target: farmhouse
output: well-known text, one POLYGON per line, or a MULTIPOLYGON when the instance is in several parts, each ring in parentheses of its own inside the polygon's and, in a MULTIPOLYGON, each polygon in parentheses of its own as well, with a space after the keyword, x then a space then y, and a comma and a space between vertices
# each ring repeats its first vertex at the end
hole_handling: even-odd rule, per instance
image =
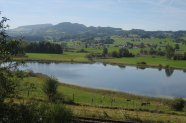
POLYGON ((109 47, 111 46, 109 45, 104 45, 104 47, 108 48, 109 47))
POLYGON ((173 59, 173 57, 176 57, 176 59, 179 59, 184 57, 184 54, 173 54, 175 55, 171 58, 173 59))
POLYGON ((125 45, 119 45, 119 47, 125 47, 125 45))
POLYGON ((133 45, 133 48, 141 48, 141 45, 133 45))
POLYGON ((95 48, 95 46, 93 45, 89 45, 89 48, 95 48))
POLYGON ((179 51, 179 49, 175 49, 175 51, 179 51))

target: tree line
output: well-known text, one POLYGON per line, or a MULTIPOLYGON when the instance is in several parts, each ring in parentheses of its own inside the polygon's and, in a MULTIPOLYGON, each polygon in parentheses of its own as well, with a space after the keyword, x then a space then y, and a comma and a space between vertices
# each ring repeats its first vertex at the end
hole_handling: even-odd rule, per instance
POLYGON ((48 42, 43 42, 39 41, 41 42, 36 43, 38 42, 32 42, 27 44, 25 48, 25 51, 28 53, 45 53, 58 54, 62 54, 63 52, 61 45, 57 44, 55 44, 48 42))
POLYGON ((89 59, 90 59, 90 60, 95 57, 98 58, 113 57, 114 58, 115 57, 119 58, 124 57, 134 57, 134 55, 133 54, 129 52, 127 48, 120 48, 118 52, 116 51, 115 50, 109 53, 108 54, 108 50, 105 46, 103 49, 103 53, 94 53, 88 54, 84 57, 89 59))
POLYGON ((141 49, 140 52, 141 54, 148 55, 154 55, 165 56, 166 54, 166 52, 161 50, 161 48, 157 49, 159 50, 155 50, 152 48, 149 50, 145 50, 141 49))

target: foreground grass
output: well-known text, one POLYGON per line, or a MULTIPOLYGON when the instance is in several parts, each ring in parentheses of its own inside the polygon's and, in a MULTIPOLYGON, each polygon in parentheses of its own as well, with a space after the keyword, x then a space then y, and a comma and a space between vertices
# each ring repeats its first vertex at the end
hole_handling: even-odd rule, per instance
MULTIPOLYGON (((71 85, 61 83, 58 88, 58 92, 62 92, 65 96, 65 99, 70 100, 68 99, 73 100, 73 96, 74 97, 74 101, 75 103, 70 105, 66 105, 72 108, 73 108, 77 116, 91 117, 98 118, 108 119, 123 120, 150 122, 179 122, 183 123, 186 121, 185 112, 183 111, 180 112, 171 110, 169 106, 171 100, 158 98, 139 96, 134 95, 125 93, 110 91, 93 89, 87 88, 71 85), (143 102, 151 102, 150 106, 141 106, 142 101, 143 102), (127 99, 131 99, 131 102, 126 102, 127 99), (115 101, 111 101, 114 97, 115 101), (104 96, 104 98, 101 97, 104 96)), ((25 77, 23 80, 19 89, 20 90, 20 97, 22 97, 22 99, 18 100, 17 98, 17 102, 23 101, 23 97, 25 102, 35 100, 43 102, 48 102, 46 95, 44 93, 41 88, 41 85, 43 82, 47 77, 47 76, 42 74, 38 74, 34 77, 25 77), (26 82, 32 83, 38 88, 35 90, 29 89, 25 89, 25 86, 24 86, 26 82), (28 90, 29 92, 29 97, 27 97, 28 95, 28 90)))

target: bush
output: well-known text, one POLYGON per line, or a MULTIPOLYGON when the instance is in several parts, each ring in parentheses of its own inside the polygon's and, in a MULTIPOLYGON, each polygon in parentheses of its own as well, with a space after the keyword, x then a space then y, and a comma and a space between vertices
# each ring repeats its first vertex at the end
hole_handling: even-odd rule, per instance
POLYGON ((30 70, 29 68, 27 75, 27 77, 36 77, 36 75, 31 68, 30 70))
POLYGON ((81 52, 87 53, 87 51, 86 51, 82 48, 75 53, 83 53, 81 52))
POLYGON ((68 104, 74 104, 74 101, 71 97, 67 96, 66 97, 64 102, 68 104))
POLYGON ((169 65, 164 66, 167 68, 169 68, 169 65))
POLYGON ((145 64, 147 63, 143 61, 141 62, 137 62, 137 64, 145 64))
POLYGON ((64 102, 64 95, 60 92, 56 93, 51 99, 52 102, 57 102, 61 103, 64 102))
POLYGON ((3 122, 10 123, 49 123, 70 123, 75 122, 76 118, 72 110, 64 105, 60 104, 49 104, 43 103, 40 105, 37 103, 32 102, 34 103, 26 104, 27 105, 22 104, 8 103, 4 103, 0 108, 1 112, 0 113, 0 122, 5 123, 3 122))
POLYGON ((174 55, 173 60, 176 60, 178 58, 175 56, 174 55))
POLYGON ((59 83, 57 79, 54 77, 52 76, 50 77, 44 81, 44 83, 42 85, 42 89, 44 92, 48 97, 50 100, 56 93, 57 95, 57 91, 58 83, 59 83))
POLYGON ((179 97, 180 98, 177 97, 173 99, 175 100, 172 101, 171 107, 176 110, 179 111, 181 111, 183 109, 186 102, 183 98, 179 97))
POLYGON ((41 122, 46 123, 70 123, 74 122, 76 118, 73 112, 70 108, 68 108, 61 104, 43 104, 45 105, 41 105, 40 109, 39 107, 39 111, 38 114, 39 112, 41 122))

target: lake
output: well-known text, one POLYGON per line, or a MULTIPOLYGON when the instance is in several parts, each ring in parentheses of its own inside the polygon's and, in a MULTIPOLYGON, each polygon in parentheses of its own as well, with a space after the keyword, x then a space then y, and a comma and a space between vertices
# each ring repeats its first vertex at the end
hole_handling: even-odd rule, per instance
POLYGON ((167 98, 173 96, 181 97, 186 98, 186 73, 182 70, 161 69, 153 68, 139 68, 132 66, 121 67, 100 63, 91 64, 67 63, 43 63, 31 62, 26 64, 29 66, 26 68, 20 67, 21 70, 31 69, 37 73, 42 73, 50 76, 53 75, 61 82, 78 85, 86 87, 104 89, 118 91, 125 92, 138 95, 161 97, 167 98))

